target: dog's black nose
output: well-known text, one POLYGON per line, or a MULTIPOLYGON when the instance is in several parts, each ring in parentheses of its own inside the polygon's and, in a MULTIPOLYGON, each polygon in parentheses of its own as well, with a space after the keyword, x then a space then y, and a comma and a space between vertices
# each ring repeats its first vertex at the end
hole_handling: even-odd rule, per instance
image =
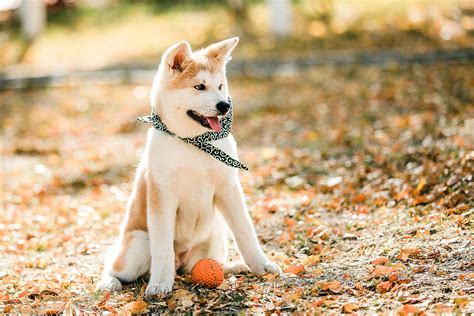
POLYGON ((216 106, 218 110, 221 114, 225 114, 229 110, 231 105, 229 103, 222 101, 221 101, 217 103, 216 106))

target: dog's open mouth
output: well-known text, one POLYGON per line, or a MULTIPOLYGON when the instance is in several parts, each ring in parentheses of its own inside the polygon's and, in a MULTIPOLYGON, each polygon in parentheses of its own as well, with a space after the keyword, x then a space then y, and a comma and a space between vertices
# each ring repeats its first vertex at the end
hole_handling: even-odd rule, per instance
POLYGON ((218 117, 210 117, 204 116, 196 112, 197 111, 187 110, 187 115, 197 122, 203 126, 207 128, 209 128, 216 132, 220 132, 222 128, 221 127, 220 122, 218 117))

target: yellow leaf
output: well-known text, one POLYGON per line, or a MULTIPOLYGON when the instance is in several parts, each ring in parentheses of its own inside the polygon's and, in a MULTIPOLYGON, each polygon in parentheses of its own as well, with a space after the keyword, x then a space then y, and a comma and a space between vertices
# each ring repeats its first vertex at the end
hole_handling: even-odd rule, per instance
POLYGON ((312 255, 306 258, 305 258, 303 262, 305 266, 310 266, 315 265, 315 264, 320 262, 321 260, 321 256, 319 255, 312 255))
POLYGON ((422 190, 426 184, 427 183, 426 178, 421 178, 414 192, 415 195, 419 194, 422 190))

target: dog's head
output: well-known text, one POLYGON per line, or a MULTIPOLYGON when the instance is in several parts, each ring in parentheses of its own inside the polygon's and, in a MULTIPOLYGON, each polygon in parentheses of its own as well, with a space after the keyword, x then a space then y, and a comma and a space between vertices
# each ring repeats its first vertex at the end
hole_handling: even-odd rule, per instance
POLYGON ((234 37, 211 45, 204 49, 193 52, 189 44, 185 41, 180 42, 168 48, 164 53, 153 83, 150 99, 152 107, 169 129, 181 137, 193 137, 210 130, 221 131, 220 119, 228 113, 231 107, 228 101, 228 88, 226 76, 226 65, 232 51, 238 43, 238 38, 234 37))

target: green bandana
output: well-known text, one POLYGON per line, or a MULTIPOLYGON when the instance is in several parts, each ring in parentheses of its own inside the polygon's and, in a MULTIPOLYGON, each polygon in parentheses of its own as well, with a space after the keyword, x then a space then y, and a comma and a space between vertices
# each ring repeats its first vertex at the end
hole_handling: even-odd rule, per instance
POLYGON ((183 138, 178 136, 167 128, 165 124, 161 120, 157 114, 153 113, 149 116, 138 117, 138 120, 145 123, 152 123, 157 130, 162 131, 170 135, 178 138, 185 142, 193 145, 212 156, 216 159, 231 167, 238 168, 245 170, 249 170, 247 167, 218 148, 210 144, 209 142, 224 138, 228 136, 231 130, 233 115, 232 106, 230 112, 221 120, 222 130, 219 132, 210 131, 192 138, 183 138))

